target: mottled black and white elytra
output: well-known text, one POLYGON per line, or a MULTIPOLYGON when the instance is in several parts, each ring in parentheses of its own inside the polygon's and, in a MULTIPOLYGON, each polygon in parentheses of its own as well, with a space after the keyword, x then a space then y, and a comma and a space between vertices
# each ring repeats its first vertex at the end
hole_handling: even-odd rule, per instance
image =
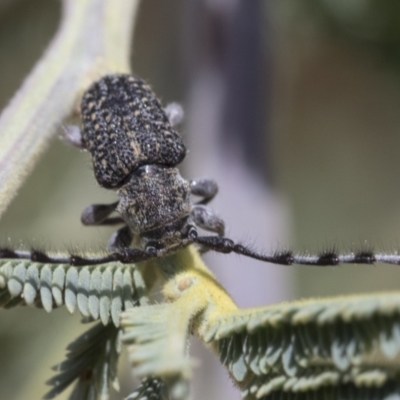
POLYGON ((82 137, 82 144, 92 155, 94 174, 99 184, 106 188, 118 188, 142 165, 157 165, 173 167, 180 163, 186 155, 186 149, 179 134, 173 129, 166 113, 162 108, 159 101, 149 87, 140 79, 127 75, 111 75, 96 82, 84 93, 81 104, 81 113, 83 126, 82 137))
POLYGON ((340 254, 335 251, 326 251, 318 255, 308 255, 294 254, 290 251, 261 254, 224 237, 224 223, 207 204, 218 192, 217 184, 211 179, 186 180, 181 176, 177 166, 185 158, 186 150, 181 138, 174 128, 182 120, 183 112, 179 105, 174 103, 164 108, 150 88, 139 78, 124 73, 105 76, 91 85, 83 95, 81 103, 82 129, 76 126, 65 128, 66 139, 75 146, 88 150, 91 154, 95 177, 102 187, 116 191, 119 200, 111 204, 96 204, 88 206, 82 213, 81 219, 84 225, 123 225, 111 236, 108 247, 110 251, 105 257, 52 256, 36 251, 30 252, 0 249, 0 258, 29 258, 35 261, 50 263, 67 263, 78 266, 118 261, 125 263, 133 263, 170 254, 194 242, 203 248, 223 253, 236 253, 267 262, 286 265, 296 264, 326 266, 343 263, 370 264, 377 262, 400 264, 400 254, 381 254, 370 251, 362 251, 340 254), (198 227, 215 234, 207 236, 198 236, 198 227), (192 203, 192 195, 202 197, 198 203, 192 203), (119 216, 112 216, 115 211, 119 216))

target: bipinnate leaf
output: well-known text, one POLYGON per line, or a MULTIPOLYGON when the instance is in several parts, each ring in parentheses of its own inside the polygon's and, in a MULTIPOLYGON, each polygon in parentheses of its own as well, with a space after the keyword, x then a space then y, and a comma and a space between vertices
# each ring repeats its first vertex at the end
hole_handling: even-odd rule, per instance
MULTIPOLYGON (((133 368, 133 375, 140 378, 155 377, 160 381, 149 381, 145 380, 137 395, 143 397, 145 393, 159 392, 159 396, 164 392, 168 393, 168 400, 185 400, 188 395, 188 381, 190 377, 193 364, 186 353, 189 331, 190 315, 178 311, 174 304, 164 304, 132 308, 122 314, 121 325, 125 331, 122 337, 122 342, 128 346, 128 356, 133 368), (164 384, 168 386, 168 390, 164 389, 164 384)), ((164 397, 156 397, 152 394, 153 398, 161 399, 164 397)))
POLYGON ((64 305, 71 314, 77 309, 84 317, 89 317, 95 320, 100 319, 105 326, 111 320, 115 326, 119 326, 121 312, 138 304, 146 292, 145 285, 140 273, 134 265, 116 262, 83 267, 77 267, 66 264, 47 264, 35 262, 28 260, 0 260, 0 307, 11 308, 20 305, 26 305, 44 308, 48 312, 57 307, 64 305))
POLYGON ((337 399, 398 399, 400 394, 400 294, 396 293, 381 294, 301 301, 247 310, 240 310, 215 317, 204 332, 204 336, 218 354, 222 363, 227 367, 232 377, 242 389, 242 398, 247 399, 311 399, 318 398, 337 399))
POLYGON ((53 368, 59 373, 47 382, 53 388, 45 395, 44 399, 53 399, 67 388, 71 384, 75 381, 78 381, 69 398, 71 400, 108 400, 111 386, 118 391, 119 387, 117 376, 117 366, 120 350, 119 329, 111 324, 104 326, 100 322, 79 337, 67 347, 67 359, 53 368))

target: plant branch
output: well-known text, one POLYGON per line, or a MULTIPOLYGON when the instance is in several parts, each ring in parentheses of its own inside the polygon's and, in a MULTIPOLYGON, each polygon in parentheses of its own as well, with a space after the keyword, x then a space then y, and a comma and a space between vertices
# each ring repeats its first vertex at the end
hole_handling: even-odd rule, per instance
POLYGON ((62 121, 72 114, 79 100, 80 95, 90 83, 106 73, 130 71, 129 61, 133 26, 139 0, 63 0, 61 21, 59 29, 43 55, 0 116, 0 216, 16 194, 18 189, 33 168, 40 155, 45 149, 50 139, 62 121))

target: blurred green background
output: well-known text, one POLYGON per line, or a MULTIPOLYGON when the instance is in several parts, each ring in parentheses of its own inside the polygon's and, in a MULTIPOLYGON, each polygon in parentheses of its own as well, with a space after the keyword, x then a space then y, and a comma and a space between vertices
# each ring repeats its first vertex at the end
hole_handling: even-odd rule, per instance
MULTIPOLYGON (((269 83, 265 88, 265 131, 268 160, 266 184, 285 202, 290 230, 286 241, 296 249, 313 252, 336 246, 344 250, 363 247, 365 238, 378 251, 397 251, 399 247, 400 207, 399 157, 400 143, 400 4, 395 0, 275 0, 263 3, 263 31, 264 55, 270 62, 263 64, 269 83)), ((0 222, 0 238, 3 243, 59 249, 100 249, 113 231, 107 228, 85 228, 80 225, 79 214, 87 204, 113 201, 116 195, 98 187, 94 179, 88 155, 70 147, 57 137, 0 222)), ((62 359, 66 345, 81 329, 78 316, 67 318, 65 308, 49 314, 31 309, 1 310, 0 351, 3 361, 0 367, 0 399, 37 399, 45 392, 43 382, 50 377, 49 367, 62 359)), ((185 104, 190 77, 184 35, 191 23, 184 0, 166 1, 143 1, 135 32, 133 54, 133 71, 149 81, 165 103, 176 100, 185 104)), ((4 107, 41 54, 56 30, 60 15, 60 2, 52 0, 0 0, 0 108, 4 107)), ((398 289, 400 274, 398 266, 345 267, 339 268, 286 268, 288 284, 282 298, 294 298, 398 289)), ((212 33, 203 40, 216 40, 212 33)), ((277 243, 264 243, 266 250, 277 243)), ((201 162, 195 167, 201 176, 201 162)), ((274 282, 265 282, 266 291, 274 282)))

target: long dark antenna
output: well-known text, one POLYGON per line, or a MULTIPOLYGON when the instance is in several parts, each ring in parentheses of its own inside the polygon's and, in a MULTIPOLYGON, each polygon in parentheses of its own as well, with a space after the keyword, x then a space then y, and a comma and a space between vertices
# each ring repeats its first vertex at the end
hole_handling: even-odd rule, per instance
POLYGON ((135 263, 170 254, 182 247, 191 243, 195 243, 207 249, 213 250, 222 253, 234 253, 273 264, 288 265, 333 266, 341 264, 365 264, 369 265, 377 263, 400 265, 400 255, 398 252, 388 253, 376 253, 371 250, 364 250, 344 253, 340 253, 334 250, 324 251, 318 254, 297 254, 291 251, 277 251, 269 254, 257 252, 244 245, 236 243, 232 240, 228 238, 217 236, 203 236, 199 237, 193 237, 186 241, 185 245, 169 251, 165 249, 161 250, 152 249, 144 250, 133 248, 123 248, 109 253, 102 256, 83 256, 71 254, 47 254, 41 251, 25 251, 6 249, 7 248, 0 249, 0 259, 27 259, 36 262, 54 264, 60 263, 69 264, 75 266, 84 266, 101 264, 118 261, 122 263, 135 263))
POLYGON ((223 253, 235 253, 266 262, 283 265, 290 265, 294 264, 316 266, 333 266, 341 264, 368 264, 383 263, 400 265, 400 255, 396 252, 392 254, 380 253, 375 253, 372 251, 363 251, 344 253, 341 254, 335 251, 324 251, 320 254, 314 255, 296 254, 291 251, 278 251, 271 254, 265 254, 259 253, 245 246, 236 243, 230 239, 224 237, 214 236, 195 237, 193 241, 209 249, 223 253))

